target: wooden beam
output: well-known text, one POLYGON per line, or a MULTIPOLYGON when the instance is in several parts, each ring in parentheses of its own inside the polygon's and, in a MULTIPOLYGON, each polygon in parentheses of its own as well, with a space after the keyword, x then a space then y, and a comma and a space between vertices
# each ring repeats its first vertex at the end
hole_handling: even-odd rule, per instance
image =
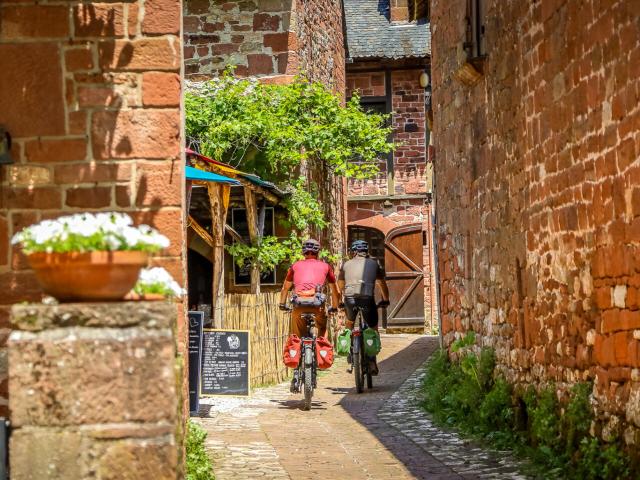
POLYGON ((219 183, 209 182, 207 186, 210 203, 212 223, 213 254, 212 303, 212 311, 214 328, 223 328, 224 285, 224 236, 228 201, 224 200, 230 194, 230 186, 219 183))
POLYGON ((229 225, 225 223, 225 232, 228 232, 234 240, 240 243, 244 243, 244 241, 238 232, 229 225))
POLYGON ((202 238, 210 247, 214 247, 214 242, 213 237, 189 214, 188 219, 187 226, 192 228, 196 234, 202 238))
MULTIPOLYGON (((258 245, 260 241, 259 223, 256 198, 255 192, 251 189, 245 188, 244 191, 247 222, 250 240, 252 245, 258 245)), ((258 294, 260 293, 260 271, 258 266, 252 264, 251 269, 251 293, 258 294)))

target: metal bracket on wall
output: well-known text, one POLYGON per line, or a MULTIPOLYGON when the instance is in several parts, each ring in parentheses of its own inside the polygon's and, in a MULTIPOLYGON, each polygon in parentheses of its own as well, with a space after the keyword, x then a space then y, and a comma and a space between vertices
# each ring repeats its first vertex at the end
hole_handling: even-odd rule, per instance
POLYGON ((7 130, 0 124, 0 165, 7 165, 15 163, 11 157, 10 153, 12 141, 11 140, 11 136, 7 130))

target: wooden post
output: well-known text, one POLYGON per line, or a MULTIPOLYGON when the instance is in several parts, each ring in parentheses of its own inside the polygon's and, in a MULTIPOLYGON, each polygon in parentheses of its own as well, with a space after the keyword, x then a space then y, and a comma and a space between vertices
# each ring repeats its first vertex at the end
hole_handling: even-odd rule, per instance
POLYGON ((224 236, 228 202, 224 200, 230 194, 230 187, 219 183, 208 182, 208 191, 210 203, 212 223, 213 251, 212 259, 213 265, 212 294, 212 308, 213 324, 214 328, 223 328, 224 284, 224 236))
MULTIPOLYGON (((256 198, 255 193, 249 188, 245 187, 244 191, 247 221, 251 245, 256 245, 260 242, 261 238, 259 230, 259 223, 256 198)), ((258 294, 260 293, 260 268, 256 265, 252 265, 251 270, 251 293, 258 294)))

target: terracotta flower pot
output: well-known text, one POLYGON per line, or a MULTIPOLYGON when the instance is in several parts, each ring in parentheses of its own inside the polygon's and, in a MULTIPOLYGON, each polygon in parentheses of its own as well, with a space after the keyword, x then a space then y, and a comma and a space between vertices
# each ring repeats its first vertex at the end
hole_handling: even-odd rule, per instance
POLYGON ((29 261, 44 292, 63 302, 76 301, 111 301, 122 300, 136 283, 141 269, 147 265, 148 257, 147 252, 133 251, 101 251, 84 253, 75 252, 65 253, 35 253, 28 256, 29 261))

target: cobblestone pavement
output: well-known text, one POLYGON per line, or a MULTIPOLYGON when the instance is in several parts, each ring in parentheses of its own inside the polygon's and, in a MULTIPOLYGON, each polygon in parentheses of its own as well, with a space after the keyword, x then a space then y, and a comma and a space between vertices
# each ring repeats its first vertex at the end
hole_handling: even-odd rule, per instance
POLYGON ((195 419, 208 431, 207 448, 212 457, 217 480, 260 479, 429 479, 433 480, 487 478, 516 479, 525 478, 517 473, 517 465, 505 455, 490 453, 434 426, 418 407, 417 387, 421 381, 423 368, 419 368, 437 347, 437 338, 414 335, 382 335, 383 349, 379 358, 380 375, 374 378, 374 388, 359 395, 355 393, 353 376, 345 372, 346 366, 344 359, 338 359, 332 369, 319 377, 311 411, 302 411, 302 395, 291 395, 286 384, 256 390, 250 398, 202 398, 201 418, 195 419))

